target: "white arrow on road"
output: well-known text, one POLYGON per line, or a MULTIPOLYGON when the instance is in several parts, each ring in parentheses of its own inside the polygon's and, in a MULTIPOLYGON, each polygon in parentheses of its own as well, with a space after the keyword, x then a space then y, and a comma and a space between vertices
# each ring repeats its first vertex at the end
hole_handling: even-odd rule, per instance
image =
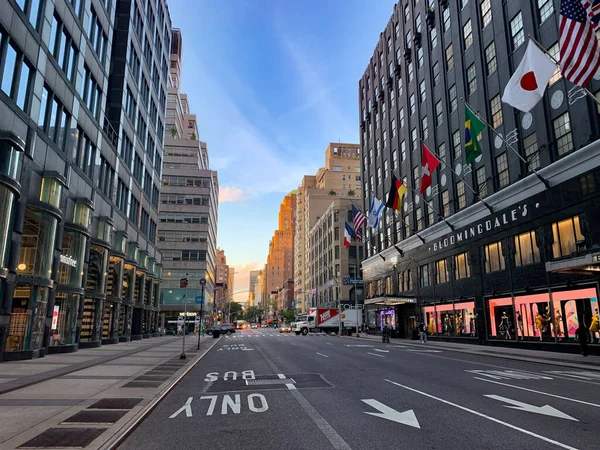
POLYGON ((419 423, 412 409, 404 412, 400 412, 389 407, 374 399, 362 399, 362 401, 380 412, 376 413, 372 412, 366 412, 364 413, 406 425, 420 429, 419 423))
POLYGON ((545 405, 540 407, 504 397, 492 394, 484 396, 486 397, 510 404, 511 406, 504 405, 504 407, 515 409, 538 414, 555 417, 568 420, 575 421, 579 420, 564 413, 549 405, 545 405))

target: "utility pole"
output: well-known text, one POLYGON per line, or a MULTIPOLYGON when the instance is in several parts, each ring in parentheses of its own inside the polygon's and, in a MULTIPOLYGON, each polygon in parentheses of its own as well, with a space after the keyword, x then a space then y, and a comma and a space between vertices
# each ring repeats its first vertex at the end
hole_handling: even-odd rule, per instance
POLYGON ((188 273, 186 273, 186 277, 181 279, 180 280, 180 288, 183 287, 185 288, 184 301, 184 306, 183 333, 182 348, 182 352, 179 359, 186 359, 185 348, 185 337, 187 329, 186 318, 187 320, 187 305, 188 283, 188 273))
POLYGON ((201 300, 200 319, 200 323, 198 333, 197 349, 199 350, 200 348, 200 338, 202 330, 203 324, 203 317, 204 295, 205 291, 206 279, 202 277, 199 281, 201 288, 201 300))

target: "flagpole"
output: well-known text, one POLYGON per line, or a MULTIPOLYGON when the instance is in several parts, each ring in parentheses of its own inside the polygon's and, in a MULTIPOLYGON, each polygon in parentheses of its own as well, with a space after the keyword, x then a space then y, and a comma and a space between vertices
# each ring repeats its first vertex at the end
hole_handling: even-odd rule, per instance
MULTIPOLYGON (((427 147, 428 151, 432 153, 438 160, 462 181, 464 182, 466 187, 486 206, 490 213, 494 213, 493 209, 484 199, 480 197, 479 193, 474 190, 461 175, 460 175, 449 165, 434 151, 427 147)), ((422 144, 426 145, 425 140, 421 139, 422 144)))
MULTIPOLYGON (((418 231, 415 232, 415 230, 411 229, 410 225, 406 223, 403 219, 401 214, 396 214, 396 215, 403 225, 405 225, 413 235, 415 235, 421 240, 422 244, 425 244, 425 240, 418 234, 418 231)), ((390 245, 389 238, 384 233, 384 237, 387 239, 388 245, 390 245)), ((370 191, 371 194, 376 196, 375 192, 370 191)))
MULTIPOLYGON (((555 59, 544 47, 541 43, 536 40, 530 33, 528 36, 532 42, 552 60, 555 64, 561 71, 560 62, 555 59)), ((600 105, 600 100, 590 91, 586 88, 578 85, 575 85, 580 87, 597 105, 600 105)), ((562 76, 562 71, 561 74, 562 76)))
MULTIPOLYGON (((528 166, 530 165, 515 148, 511 144, 506 141, 504 137, 493 128, 479 113, 474 110, 471 106, 465 99, 461 97, 461 99, 466 106, 490 129, 491 129, 493 133, 503 141, 509 149, 513 151, 519 158, 522 161, 529 167, 532 171, 543 184, 549 189, 550 185, 548 181, 543 177, 534 169, 528 166)), ((475 136, 472 138, 477 139, 477 137, 475 136)))
MULTIPOLYGON (((419 194, 418 194, 416 190, 411 187, 407 185, 405 185, 406 187, 412 191, 415 196, 422 200, 424 204, 425 204, 438 215, 438 217, 442 219, 445 224, 452 230, 450 231, 454 231, 454 227, 449 223, 447 221, 445 217, 443 216, 432 206, 419 194)), ((398 176, 400 180, 401 178, 399 173, 398 171, 398 176)), ((392 171, 393 174, 396 175, 396 172, 392 171)))

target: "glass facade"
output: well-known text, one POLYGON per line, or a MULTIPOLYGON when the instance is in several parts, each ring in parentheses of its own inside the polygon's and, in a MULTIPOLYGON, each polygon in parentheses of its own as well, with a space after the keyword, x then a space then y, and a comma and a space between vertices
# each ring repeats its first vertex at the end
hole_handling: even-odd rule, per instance
POLYGON ((21 241, 21 246, 17 268, 17 274, 20 275, 48 279, 51 277, 52 267, 52 262, 57 223, 57 218, 47 212, 34 209, 28 206, 26 210, 21 241))
POLYGON ((72 345, 76 343, 77 322, 81 295, 62 292, 57 292, 53 312, 53 317, 51 331, 51 346, 72 345))
POLYGON ((7 352, 36 350, 40 350, 43 346, 44 335, 49 291, 46 287, 22 285, 17 285, 14 292, 12 308, 7 336, 7 340, 5 348, 7 352))

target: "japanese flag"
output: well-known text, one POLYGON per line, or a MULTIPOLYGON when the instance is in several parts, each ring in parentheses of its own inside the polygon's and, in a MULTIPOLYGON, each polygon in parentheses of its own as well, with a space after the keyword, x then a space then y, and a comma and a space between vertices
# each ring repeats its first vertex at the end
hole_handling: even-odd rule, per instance
POLYGON ((529 40, 528 46, 522 60, 506 86, 502 97, 502 101, 524 112, 529 112, 542 98, 549 81, 552 76, 557 69, 556 64, 531 40, 529 40))

